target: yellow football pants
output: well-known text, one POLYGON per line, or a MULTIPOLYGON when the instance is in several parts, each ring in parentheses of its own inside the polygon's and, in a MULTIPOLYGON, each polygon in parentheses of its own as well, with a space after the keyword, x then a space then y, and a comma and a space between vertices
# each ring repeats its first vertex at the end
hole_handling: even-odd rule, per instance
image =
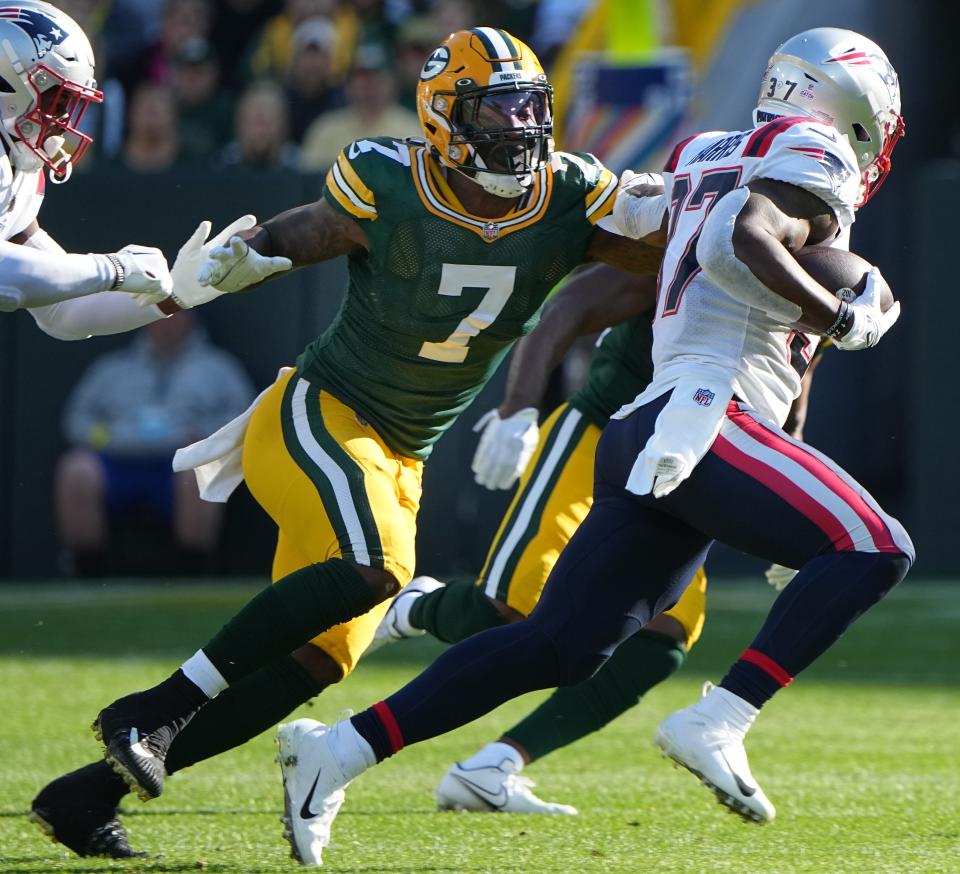
MULTIPOLYGON (((274 581, 311 564, 341 557, 361 565, 386 569, 403 587, 412 577, 415 561, 416 518, 421 494, 422 462, 391 451, 373 428, 342 402, 292 372, 282 375, 257 406, 249 425, 243 447, 243 470, 248 489, 280 529, 271 575, 274 581)), ((389 604, 389 599, 362 616, 326 631, 311 642, 329 655, 347 676, 369 644, 389 604)))
MULTIPOLYGON (((573 407, 564 403, 544 422, 537 450, 521 479, 519 486, 493 542, 477 584, 483 587, 486 594, 526 616, 531 612, 539 599, 544 585, 561 551, 586 516, 592 503, 594 456, 602 431, 573 407)), ((705 615, 706 574, 701 567, 677 604, 664 613, 680 623, 684 630, 688 650, 696 642, 702 631, 705 615)), ((643 556, 637 556, 638 568, 642 571, 643 556)))

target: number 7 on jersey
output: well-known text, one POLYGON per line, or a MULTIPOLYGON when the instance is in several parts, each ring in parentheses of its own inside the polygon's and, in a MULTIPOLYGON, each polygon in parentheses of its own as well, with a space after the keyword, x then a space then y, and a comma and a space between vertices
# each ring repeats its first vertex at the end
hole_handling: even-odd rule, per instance
POLYGON ((442 342, 424 342, 419 352, 420 357, 444 363, 462 363, 466 359, 470 340, 484 330, 490 327, 502 311, 514 289, 517 268, 513 266, 486 266, 443 263, 438 295, 460 297, 465 288, 485 288, 486 292, 475 309, 461 321, 455 330, 442 342))

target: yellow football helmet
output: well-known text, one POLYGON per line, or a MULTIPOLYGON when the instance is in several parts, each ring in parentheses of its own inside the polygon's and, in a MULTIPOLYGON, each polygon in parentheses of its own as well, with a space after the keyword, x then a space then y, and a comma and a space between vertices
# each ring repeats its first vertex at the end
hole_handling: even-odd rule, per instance
POLYGON ((425 60, 417 90, 417 109, 424 133, 440 163, 464 173, 493 195, 512 198, 522 195, 532 183, 532 174, 548 163, 553 149, 552 89, 532 49, 503 30, 487 27, 479 27, 453 33, 425 60))

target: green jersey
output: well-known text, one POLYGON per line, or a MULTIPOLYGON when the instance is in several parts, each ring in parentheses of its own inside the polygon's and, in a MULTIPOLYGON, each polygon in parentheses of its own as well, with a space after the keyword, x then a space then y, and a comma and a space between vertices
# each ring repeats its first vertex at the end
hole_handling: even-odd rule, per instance
POLYGON ((328 329, 298 358, 298 369, 306 379, 330 392, 372 424, 394 452, 425 459, 435 442, 485 385, 514 342, 535 327, 550 288, 584 259, 595 224, 613 208, 618 179, 592 156, 555 153, 549 165, 537 173, 528 192, 510 213, 493 220, 474 217, 462 208, 423 143, 376 138, 352 143, 340 155, 327 177, 323 195, 331 206, 360 222, 368 238, 369 252, 349 258, 349 285, 339 313, 328 329))
POLYGON ((579 410, 592 422, 602 428, 614 412, 631 401, 649 385, 653 375, 651 352, 653 340, 651 314, 646 313, 605 331, 598 340, 585 385, 568 399, 569 404, 579 410))

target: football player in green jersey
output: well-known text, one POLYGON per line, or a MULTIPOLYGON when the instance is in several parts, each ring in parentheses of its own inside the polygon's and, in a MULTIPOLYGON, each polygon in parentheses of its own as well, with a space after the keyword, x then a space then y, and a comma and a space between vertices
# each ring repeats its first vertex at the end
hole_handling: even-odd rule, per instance
POLYGON ((337 319, 261 397, 248 414, 180 455, 181 466, 196 467, 205 496, 223 501, 241 477, 279 527, 273 581, 172 675, 152 689, 123 697, 101 711, 94 724, 109 764, 92 764, 50 783, 33 802, 33 814, 58 841, 82 852, 97 829, 118 828, 116 806, 129 784, 144 800, 161 794, 165 775, 245 742, 351 671, 395 595, 412 577, 422 464, 433 444, 481 389, 515 341, 533 328, 551 287, 582 261, 604 261, 637 273, 656 273, 662 250, 599 228, 618 197, 618 178, 591 156, 553 150, 550 85, 531 50, 502 30, 480 27, 452 34, 426 59, 417 93, 425 142, 367 139, 348 144, 330 171, 321 200, 278 215, 214 248, 200 269, 199 281, 224 292, 243 291, 282 271, 346 254, 349 259, 349 286, 337 319))

